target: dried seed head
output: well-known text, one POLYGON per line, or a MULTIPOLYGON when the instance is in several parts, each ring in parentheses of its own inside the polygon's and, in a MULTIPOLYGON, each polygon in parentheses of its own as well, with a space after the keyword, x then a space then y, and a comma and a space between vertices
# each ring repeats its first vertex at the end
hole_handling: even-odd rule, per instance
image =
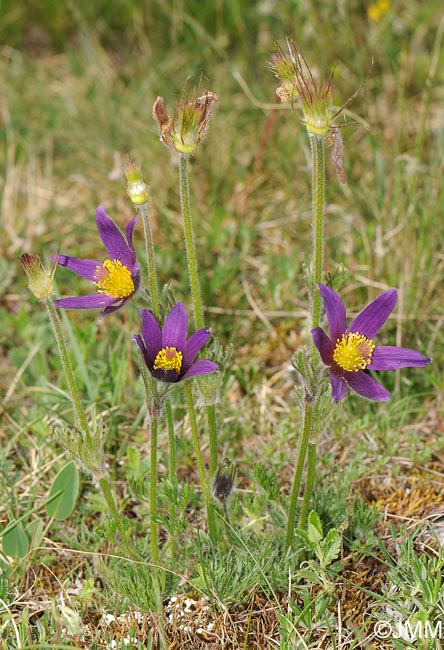
POLYGON ((285 53, 281 49, 277 52, 272 54, 268 63, 269 68, 282 83, 283 84, 276 89, 276 93, 282 102, 292 102, 299 94, 296 84, 293 62, 290 55, 285 53))
POLYGON ((218 100, 218 96, 213 92, 206 89, 200 96, 188 98, 179 101, 173 118, 169 117, 162 97, 158 97, 153 108, 153 116, 159 127, 161 141, 180 154, 189 155, 193 153, 205 137, 208 130, 210 116, 214 105, 218 100))
POLYGON ((226 504, 233 490, 236 472, 236 467, 228 458, 224 458, 219 465, 213 478, 212 491, 214 497, 224 505, 226 504))

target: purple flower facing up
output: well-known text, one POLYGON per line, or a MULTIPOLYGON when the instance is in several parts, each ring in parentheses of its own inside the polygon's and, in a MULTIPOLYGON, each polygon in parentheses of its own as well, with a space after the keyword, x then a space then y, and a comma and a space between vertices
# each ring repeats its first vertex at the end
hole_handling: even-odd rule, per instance
POLYGON ((108 257, 103 263, 89 259, 83 259, 62 255, 52 256, 51 260, 56 260, 59 265, 67 267, 78 275, 92 281, 96 288, 96 294, 58 299, 54 303, 57 307, 68 309, 103 309, 101 316, 109 314, 121 308, 134 294, 138 288, 140 267, 137 261, 132 240, 132 236, 137 217, 133 218, 126 228, 126 239, 112 220, 108 217, 104 208, 100 205, 96 212, 96 222, 98 231, 107 252, 108 257))
POLYGON ((390 393, 369 375, 365 370, 394 370, 405 367, 422 367, 430 363, 431 359, 414 350, 393 346, 376 346, 372 338, 377 334, 391 313, 397 301, 397 292, 394 288, 380 295, 359 313, 346 329, 346 312, 344 304, 335 291, 323 284, 319 284, 319 291, 323 299, 330 333, 330 338, 320 326, 312 330, 312 337, 324 363, 328 366, 334 401, 339 401, 345 396, 348 387, 364 397, 376 401, 387 401, 390 397, 390 393))
POLYGON ((162 329, 158 325, 157 320, 151 312, 146 310, 139 310, 142 321, 142 336, 137 335, 133 337, 143 354, 146 366, 154 378, 164 382, 179 382, 192 376, 206 374, 220 369, 213 361, 203 359, 195 360, 199 352, 211 336, 210 331, 203 329, 196 331, 187 340, 188 324, 188 318, 183 304, 179 301, 171 310, 167 316, 162 329))

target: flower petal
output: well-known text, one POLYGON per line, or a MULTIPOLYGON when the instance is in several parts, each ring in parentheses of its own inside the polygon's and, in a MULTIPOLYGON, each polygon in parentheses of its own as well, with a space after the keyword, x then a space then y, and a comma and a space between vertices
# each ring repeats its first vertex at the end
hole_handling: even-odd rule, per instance
POLYGON ((377 334, 388 318, 392 311, 397 301, 397 292, 395 288, 380 295, 359 313, 347 329, 347 333, 352 332, 358 332, 371 339, 377 334))
POLYGON ((124 237, 119 229, 107 215, 103 206, 98 206, 96 213, 96 222, 99 233, 108 254, 109 260, 120 260, 126 266, 131 269, 134 263, 134 258, 133 253, 126 242, 124 237))
POLYGON ((185 371, 190 367, 197 355, 200 351, 202 347, 206 344, 211 335, 210 331, 205 329, 201 329, 193 333, 188 340, 187 340, 183 349, 183 364, 182 366, 185 371))
POLYGON ((63 298, 54 301, 54 305, 59 308, 70 309, 93 309, 104 308, 109 306, 116 302, 116 298, 98 293, 89 295, 74 297, 63 298))
POLYGON ((362 371, 356 372, 344 372, 344 379, 353 390, 359 394, 373 401, 388 401, 391 393, 382 386, 369 375, 362 371))
POLYGON ((127 237, 128 246, 133 256, 133 264, 134 264, 136 260, 136 256, 134 247, 132 239, 133 235, 133 230, 135 225, 137 221, 138 216, 136 215, 129 223, 126 228, 126 239, 127 237))
POLYGON ((322 328, 318 327, 311 331, 314 343, 318 350, 322 359, 323 363, 330 366, 333 362, 333 357, 334 345, 322 328))
POLYGON ((329 373, 332 389, 332 399, 335 401, 339 401, 345 397, 347 390, 347 385, 341 377, 335 373, 333 369, 329 369, 329 373))
POLYGON ((330 332, 331 340, 335 342, 339 338, 341 338, 344 333, 346 325, 346 311, 343 303, 339 296, 334 290, 327 286, 319 283, 319 290, 324 302, 325 310, 330 332))
POLYGON ((162 346, 162 336, 160 328, 154 315, 149 310, 138 310, 142 321, 141 329, 146 348, 146 354, 147 364, 149 368, 152 368, 155 359, 162 346))
POLYGON ((380 370, 395 370, 399 368, 410 367, 422 367, 430 363, 431 359, 414 350, 393 346, 377 346, 374 351, 372 357, 371 362, 368 366, 369 369, 380 370))
POLYGON ((83 259, 62 255, 52 255, 50 260, 55 261, 57 258, 57 263, 62 266, 68 268, 78 275, 92 281, 95 281, 94 276, 97 268, 102 266, 101 262, 89 259, 83 259))
POLYGON ((219 370, 219 367, 213 362, 209 360, 202 359, 197 361, 193 364, 191 366, 180 379, 182 380, 187 379, 192 376, 206 374, 219 370))
POLYGON ((133 336, 133 339, 136 343, 142 352, 144 357, 145 363, 149 369, 150 363, 148 358, 147 353, 146 347, 144 341, 141 336, 137 334, 133 336))
POLYGON ((169 313, 165 320, 162 330, 162 347, 171 346, 182 352, 183 352, 186 343, 188 326, 188 318, 184 306, 182 302, 178 302, 169 313))

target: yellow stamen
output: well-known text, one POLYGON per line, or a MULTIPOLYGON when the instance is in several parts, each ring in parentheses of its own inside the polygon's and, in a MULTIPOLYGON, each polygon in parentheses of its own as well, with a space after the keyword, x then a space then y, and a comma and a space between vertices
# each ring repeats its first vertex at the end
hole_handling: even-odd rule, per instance
POLYGON ((333 353, 333 359, 344 371, 355 372, 365 369, 371 361, 372 356, 375 346, 372 341, 356 331, 351 333, 344 334, 341 339, 338 339, 333 353))
POLYGON ((183 354, 174 347, 167 346, 160 350, 155 359, 153 367, 154 370, 160 369, 167 370, 175 370, 179 374, 182 368, 183 354))
POLYGON ((97 266, 94 276, 94 280, 99 292, 115 298, 125 299, 132 294, 135 289, 130 270, 118 260, 108 260, 104 262, 102 266, 97 266))

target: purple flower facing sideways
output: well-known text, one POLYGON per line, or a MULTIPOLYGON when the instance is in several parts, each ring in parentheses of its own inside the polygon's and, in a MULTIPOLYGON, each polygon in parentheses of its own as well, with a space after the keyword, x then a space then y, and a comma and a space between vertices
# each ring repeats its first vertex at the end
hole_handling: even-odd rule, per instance
POLYGON ((346 312, 344 304, 335 291, 323 284, 319 284, 319 291, 323 299, 330 333, 330 338, 320 326, 312 330, 312 337, 324 363, 328 366, 334 401, 340 401, 345 395, 348 388, 373 401, 387 401, 390 397, 390 393, 369 375, 365 370, 394 370, 405 367, 422 367, 430 363, 431 359, 414 350, 393 346, 376 346, 372 340, 387 320, 397 301, 397 292, 394 288, 380 295, 359 313, 346 329, 346 312))
POLYGON ((206 374, 220 369, 213 361, 202 359, 195 361, 196 357, 211 335, 210 331, 203 329, 196 331, 187 340, 188 324, 188 318, 183 304, 179 301, 171 310, 166 318, 162 330, 158 325, 157 320, 151 312, 146 310, 139 310, 142 321, 142 336, 137 335, 133 337, 143 354, 146 366, 154 378, 164 382, 179 382, 192 376, 206 374))
POLYGON ((99 206, 96 212, 96 219, 97 229, 108 254, 108 258, 102 263, 98 261, 89 259, 83 259, 61 255, 50 257, 60 265, 68 268, 78 275, 94 282, 96 293, 83 296, 64 298, 54 301, 56 307, 68 309, 103 309, 101 316, 109 314, 121 308, 134 294, 138 288, 140 267, 137 261, 132 240, 132 236, 137 216, 132 219, 126 229, 126 241, 119 229, 107 215, 103 207, 99 206))

